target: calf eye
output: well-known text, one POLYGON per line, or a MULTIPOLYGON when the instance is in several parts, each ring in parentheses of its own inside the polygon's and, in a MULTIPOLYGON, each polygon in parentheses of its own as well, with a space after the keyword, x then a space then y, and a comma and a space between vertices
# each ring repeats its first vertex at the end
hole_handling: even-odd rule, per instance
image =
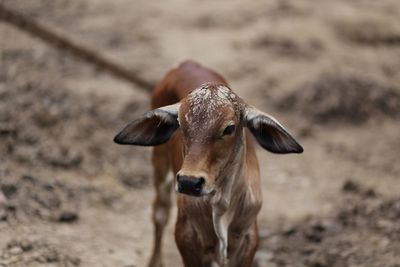
POLYGON ((222 136, 229 135, 231 135, 235 130, 235 125, 230 125, 226 127, 223 132, 222 136))

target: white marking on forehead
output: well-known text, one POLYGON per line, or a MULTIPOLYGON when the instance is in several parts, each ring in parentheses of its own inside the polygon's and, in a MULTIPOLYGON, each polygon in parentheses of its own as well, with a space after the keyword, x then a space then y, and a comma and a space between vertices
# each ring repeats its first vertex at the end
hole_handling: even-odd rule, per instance
POLYGON ((228 93, 230 92, 229 88, 225 87, 227 86, 219 85, 217 88, 221 91, 222 91, 227 94, 228 93))
POLYGON ((204 105, 203 109, 206 108, 209 113, 215 110, 219 106, 224 105, 228 105, 230 102, 230 91, 227 87, 223 86, 219 86, 215 89, 210 89, 208 85, 205 85, 201 87, 194 90, 188 95, 188 99, 190 106, 191 110, 195 113, 199 113, 204 105))
MULTIPOLYGON (((219 111, 221 107, 227 107, 231 106, 235 111, 238 103, 236 96, 228 87, 221 85, 214 85, 206 84, 194 90, 186 97, 189 105, 189 109, 183 117, 190 126, 190 131, 199 131, 209 129, 209 127, 216 123, 216 121, 222 118, 225 115, 219 111)), ((203 138, 207 138, 207 134, 204 134, 203 138)), ((201 136, 200 134, 195 136, 201 136)))
POLYGON ((226 95, 220 90, 219 91, 218 89, 217 94, 220 99, 226 99, 226 95))

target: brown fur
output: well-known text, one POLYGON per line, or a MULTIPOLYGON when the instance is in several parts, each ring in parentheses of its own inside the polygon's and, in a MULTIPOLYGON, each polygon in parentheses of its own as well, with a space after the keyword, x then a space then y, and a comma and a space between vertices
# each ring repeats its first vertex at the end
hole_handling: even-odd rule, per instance
MULTIPOLYGON (((225 202, 224 199, 214 201, 209 197, 193 197, 182 194, 177 195, 178 214, 175 231, 175 238, 185 266, 190 267, 211 266, 212 260, 225 266, 250 267, 258 244, 258 238, 256 217, 261 207, 262 199, 258 163, 249 131, 242 126, 240 115, 234 106, 230 106, 225 110, 220 110, 224 115, 230 112, 230 117, 240 126, 233 137, 223 142, 214 142, 211 137, 203 142, 190 142, 191 137, 185 132, 185 138, 190 140, 183 140, 182 132, 188 131, 188 125, 182 125, 167 143, 155 147, 153 153, 153 160, 155 175, 156 199, 154 203, 155 243, 153 254, 150 266, 154 267, 161 266, 161 250, 162 234, 169 217, 169 212, 171 204, 171 190, 173 182, 167 180, 167 171, 171 169, 175 175, 179 170, 194 171, 201 171, 208 174, 215 172, 212 178, 208 177, 208 182, 219 188, 223 188, 226 181, 217 177, 221 174, 213 166, 219 162, 220 153, 228 153, 229 155, 224 163, 227 168, 233 164, 237 166, 237 178, 233 182, 231 195, 225 202), (229 262, 222 262, 219 252, 219 239, 214 228, 213 219, 213 209, 216 214, 230 221, 228 226, 228 256, 229 262), (184 160, 182 150, 189 145, 189 151, 184 160)), ((190 112, 190 104, 186 98, 191 91, 208 81, 211 87, 221 85, 228 86, 225 80, 218 74, 191 61, 186 61, 176 68, 170 71, 163 80, 156 88, 152 96, 152 107, 157 108, 181 101, 180 115, 190 112)), ((186 123, 184 119, 180 119, 181 125, 186 123)), ((221 129, 210 129, 215 132, 221 129)), ((196 129, 201 132, 201 127, 196 129)))

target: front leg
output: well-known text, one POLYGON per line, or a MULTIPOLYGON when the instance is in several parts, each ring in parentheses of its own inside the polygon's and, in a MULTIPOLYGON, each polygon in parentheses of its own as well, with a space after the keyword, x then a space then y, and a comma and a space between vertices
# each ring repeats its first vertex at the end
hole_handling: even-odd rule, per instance
POLYGON ((176 223, 175 232, 175 240, 179 251, 183 261, 185 267, 201 267, 208 266, 203 263, 204 261, 203 256, 203 249, 200 241, 199 240, 197 235, 192 227, 188 222, 187 217, 178 210, 178 218, 176 223))
POLYGON ((230 253, 230 257, 229 267, 251 267, 253 264, 254 257, 258 247, 259 239, 258 234, 257 223, 255 222, 248 231, 239 236, 237 236, 236 240, 234 236, 231 236, 230 253), (232 244, 232 241, 237 241, 236 244, 232 244))

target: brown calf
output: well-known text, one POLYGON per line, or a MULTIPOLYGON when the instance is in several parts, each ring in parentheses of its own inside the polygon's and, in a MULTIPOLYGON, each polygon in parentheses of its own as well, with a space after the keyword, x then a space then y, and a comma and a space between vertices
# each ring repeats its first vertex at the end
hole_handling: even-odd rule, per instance
POLYGON ((146 113, 125 127, 114 139, 115 143, 148 146, 154 146, 153 159, 156 193, 153 214, 155 229, 154 249, 149 267, 162 267, 161 246, 164 228, 169 218, 171 203, 171 190, 174 184, 179 193, 177 197, 178 213, 175 231, 175 239, 184 263, 185 267, 205 267, 217 263, 221 266, 238 267, 251 267, 258 244, 258 237, 256 217, 262 205, 262 196, 258 163, 251 138, 251 133, 262 147, 274 153, 300 153, 304 150, 289 134, 279 122, 270 116, 248 105, 228 87, 227 82, 218 74, 192 61, 187 61, 170 71, 153 92, 152 103, 153 110, 146 113), (177 179, 168 179, 168 172, 172 169, 177 179))

